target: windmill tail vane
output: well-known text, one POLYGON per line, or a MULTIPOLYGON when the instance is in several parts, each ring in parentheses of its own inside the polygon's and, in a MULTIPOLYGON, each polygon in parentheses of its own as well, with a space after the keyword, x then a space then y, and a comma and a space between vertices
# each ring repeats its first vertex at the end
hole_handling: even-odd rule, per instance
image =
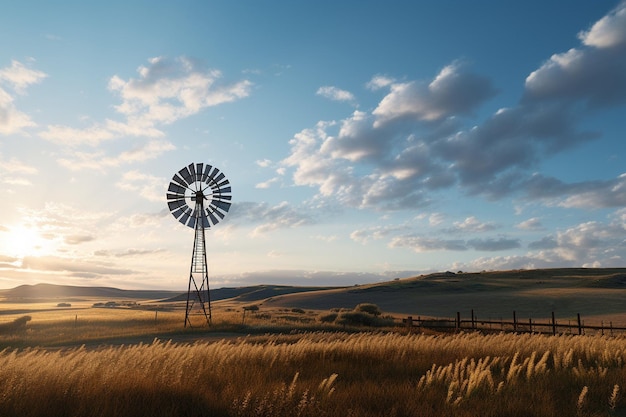
POLYGON ((191 163, 174 174, 170 183, 166 194, 168 207, 171 213, 180 223, 194 229, 194 237, 188 286, 185 320, 185 327, 192 326, 192 315, 198 315, 203 316, 207 325, 211 326, 211 312, 205 230, 215 225, 224 218, 231 206, 231 188, 230 183, 223 172, 209 164, 199 163, 191 163))

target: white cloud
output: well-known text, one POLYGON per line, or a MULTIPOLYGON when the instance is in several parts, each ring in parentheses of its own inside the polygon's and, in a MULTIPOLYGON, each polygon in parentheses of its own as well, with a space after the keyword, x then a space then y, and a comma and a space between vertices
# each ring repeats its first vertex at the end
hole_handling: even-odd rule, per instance
MULTIPOLYGON (((21 161, 14 157, 9 160, 3 160, 0 155, 0 183, 19 186, 31 186, 33 181, 28 177, 38 174, 38 169, 21 161)), ((13 190, 5 190, 5 192, 13 192, 13 190)))
POLYGON ((428 84, 410 82, 391 84, 391 91, 379 104, 377 108, 371 113, 378 118, 374 127, 395 119, 408 117, 423 121, 435 121, 452 115, 469 114, 481 103, 494 95, 495 91, 489 80, 481 76, 465 71, 462 63, 456 62, 443 68, 433 81, 428 84))
MULTIPOLYGON (((18 110, 14 104, 14 97, 4 89, 0 87, 0 134, 8 135, 22 132, 24 128, 37 126, 28 115, 18 110)), ((14 60, 10 67, 0 68, 0 85, 3 85, 12 90, 17 94, 24 94, 27 87, 40 82, 48 75, 40 71, 29 69, 19 62, 14 60)))
POLYGON ((108 168, 121 166, 127 164, 132 164, 149 160, 156 158, 166 152, 177 149, 171 142, 160 140, 151 140, 146 143, 129 150, 120 153, 114 156, 108 156, 102 151, 87 152, 75 151, 70 151, 66 152, 66 156, 58 159, 58 163, 68 169, 75 171, 86 169, 104 171, 108 168))
POLYGON ((621 105, 626 102, 626 45, 622 21, 626 2, 580 37, 586 43, 563 54, 556 54, 527 77, 524 93, 519 102, 498 109, 479 123, 473 124, 468 120, 484 102, 496 93, 491 81, 483 76, 472 73, 464 63, 456 61, 446 66, 430 80, 408 80, 400 82, 377 75, 368 84, 369 88, 389 88, 388 94, 382 98, 373 111, 357 111, 340 121, 320 121, 314 128, 301 130, 290 142, 291 154, 281 162, 283 167, 292 169, 294 184, 317 188, 320 199, 332 199, 337 203, 350 207, 382 209, 413 209, 430 205, 432 192, 456 186, 464 193, 498 200, 513 193, 552 205, 559 203, 564 207, 613 207, 626 204, 623 179, 568 184, 533 172, 545 158, 599 137, 600 132, 583 130, 587 107, 621 105), (611 46, 596 47, 591 43, 611 46))
POLYGON ((590 30, 579 33, 579 37, 585 45, 600 48, 611 48, 622 44, 626 42, 626 2, 622 1, 617 7, 606 16, 601 19, 592 26, 590 30))
POLYGON ((264 159, 262 160, 258 160, 254 162, 260 167, 265 168, 271 166, 272 162, 272 161, 268 159, 264 159))
POLYGON ((391 84, 395 82, 395 79, 385 76, 381 75, 377 75, 372 78, 366 85, 367 88, 373 90, 378 90, 382 88, 390 86, 391 84))
POLYGON ((315 221, 311 215, 301 210, 294 208, 287 202, 282 202, 276 205, 271 206, 266 203, 240 202, 232 205, 229 215, 226 219, 229 225, 256 225, 249 236, 257 237, 268 233, 275 230, 293 228, 313 224, 315 221))
POLYGON ((19 94, 23 94, 28 86, 41 82, 48 75, 43 72, 31 69, 26 67, 19 61, 13 60, 10 67, 0 68, 0 83, 7 84, 19 94))
POLYGON ((323 86, 317 90, 316 94, 334 101, 341 101, 354 102, 355 98, 353 94, 348 91, 340 89, 336 87, 330 86, 323 86))
POLYGON ((102 142, 119 138, 123 136, 148 137, 153 138, 165 136, 160 127, 196 114, 206 108, 234 101, 249 96, 252 84, 249 80, 242 80, 229 84, 221 83, 222 73, 217 70, 203 68, 200 64, 188 58, 169 59, 162 57, 149 59, 149 64, 138 68, 138 78, 123 79, 116 75, 109 80, 108 89, 120 96, 122 103, 113 107, 124 119, 120 121, 107 119, 102 123, 97 123, 81 128, 59 125, 50 125, 39 136, 55 143, 71 147, 76 147, 81 145, 96 146, 102 142))
POLYGON ((389 236, 399 232, 406 231, 408 227, 402 226, 377 226, 371 228, 356 230, 350 234, 350 238, 354 241, 360 243, 364 245, 373 240, 380 240, 389 237, 389 236))
POLYGON ((161 201, 164 199, 165 191, 164 185, 168 182, 163 178, 157 177, 139 172, 138 170, 133 170, 124 173, 121 179, 116 184, 117 187, 123 190, 135 192, 139 196, 151 201, 161 201))
POLYGON ((516 228, 523 230, 542 230, 543 228, 541 221, 539 218, 534 217, 521 222, 516 225, 516 228))
POLYGON ((480 222, 475 216, 471 216, 466 218, 463 222, 454 222, 452 227, 448 231, 452 233, 480 233, 490 231, 495 229, 496 227, 493 223, 489 222, 480 222))
POLYGON ((444 222, 445 219, 445 215, 441 213, 432 213, 428 218, 430 227, 431 226, 437 226, 444 222))
POLYGON ((279 181, 279 179, 277 176, 266 181, 259 183, 258 182, 255 186, 255 188, 260 189, 267 189, 271 187, 271 185, 279 181))
POLYGON ((465 240, 453 239, 434 238, 412 235, 407 235, 405 236, 401 236, 395 237, 390 241, 389 246, 392 248, 408 247, 416 252, 441 251, 464 251, 468 249, 465 240))

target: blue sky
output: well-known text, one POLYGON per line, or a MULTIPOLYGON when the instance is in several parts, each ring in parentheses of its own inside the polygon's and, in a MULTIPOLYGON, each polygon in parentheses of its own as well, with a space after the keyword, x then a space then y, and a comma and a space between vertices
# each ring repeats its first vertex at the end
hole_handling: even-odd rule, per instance
POLYGON ((350 285, 443 270, 462 271, 556 267, 623 267, 626 259, 626 185, 624 121, 626 105, 626 3, 614 1, 529 1, 523 2, 463 1, 309 1, 153 1, 65 2, 25 1, 5 5, 0 20, 0 213, 0 288, 40 282, 143 288, 185 289, 194 233, 176 221, 167 210, 165 193, 173 173, 192 162, 210 163, 223 171, 232 183, 233 205, 225 219, 207 232, 210 282, 213 287, 266 283, 308 285, 350 285))

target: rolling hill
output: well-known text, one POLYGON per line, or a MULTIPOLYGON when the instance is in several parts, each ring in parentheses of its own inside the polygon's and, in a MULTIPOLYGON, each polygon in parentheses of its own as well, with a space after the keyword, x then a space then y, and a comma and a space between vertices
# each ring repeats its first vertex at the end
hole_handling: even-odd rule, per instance
MULTIPOLYGON (((265 285, 212 289, 210 294, 215 303, 256 304, 264 308, 298 308, 315 310, 350 309, 361 303, 375 303, 385 312, 401 315, 445 317, 453 317, 458 311, 465 317, 469 316, 471 311, 480 319, 508 317, 515 311, 519 317, 546 318, 553 312, 561 319, 575 317, 578 312, 587 317, 623 317, 626 323, 626 268, 598 269, 571 268, 480 272, 476 273, 446 272, 419 276, 378 283, 345 287, 306 287, 275 285, 265 285)), ((186 292, 168 291, 124 290, 107 287, 81 287, 44 284, 18 286, 12 289, 0 290, 0 297, 6 302, 62 301, 67 298, 82 298, 153 300, 170 302, 186 300, 186 292)))

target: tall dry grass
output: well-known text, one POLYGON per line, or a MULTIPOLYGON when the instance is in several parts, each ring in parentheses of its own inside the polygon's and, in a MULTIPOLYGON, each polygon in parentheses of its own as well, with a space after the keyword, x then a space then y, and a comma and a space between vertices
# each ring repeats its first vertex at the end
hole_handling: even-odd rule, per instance
POLYGON ((622 391, 626 384, 626 339, 602 337, 499 334, 405 335, 394 333, 360 333, 354 334, 316 332, 305 334, 246 337, 209 343, 183 344, 156 342, 148 344, 92 349, 83 347, 69 350, 29 349, 0 351, 0 415, 39 416, 316 416, 538 416, 610 416, 623 411, 622 391))

